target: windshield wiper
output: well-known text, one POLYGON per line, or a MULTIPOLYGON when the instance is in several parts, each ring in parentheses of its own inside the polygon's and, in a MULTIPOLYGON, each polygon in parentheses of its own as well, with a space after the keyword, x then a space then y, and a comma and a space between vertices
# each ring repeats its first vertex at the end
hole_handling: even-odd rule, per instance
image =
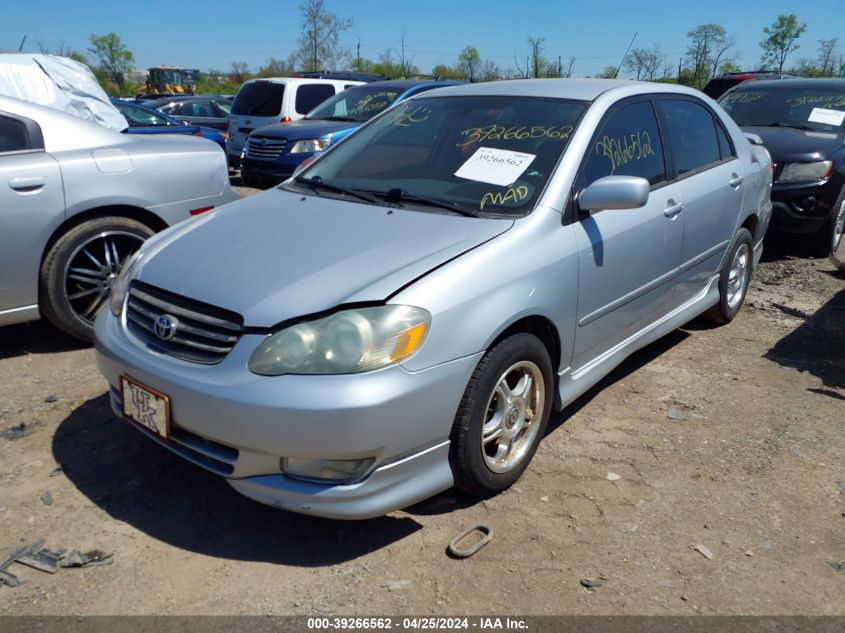
POLYGON ((368 190, 367 192, 373 195, 382 197, 387 203, 395 203, 408 202, 430 206, 448 210, 469 217, 477 217, 477 212, 464 206, 454 202, 417 195, 408 193, 399 188, 394 188, 385 192, 368 190))
POLYGON ((776 122, 772 122, 762 126, 765 127, 783 127, 796 129, 808 131, 814 131, 815 129, 809 126, 801 124, 791 124, 776 122))
POLYGON ((342 187, 325 182, 318 176, 307 178, 298 175, 294 180, 298 183, 306 185, 315 190, 321 189, 335 193, 351 196, 372 203, 377 204, 381 203, 378 199, 366 192, 360 190, 342 187))

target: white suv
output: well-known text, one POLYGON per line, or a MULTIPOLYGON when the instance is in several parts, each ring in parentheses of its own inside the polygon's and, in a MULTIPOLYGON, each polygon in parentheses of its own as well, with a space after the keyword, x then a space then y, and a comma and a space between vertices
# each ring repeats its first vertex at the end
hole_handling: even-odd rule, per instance
POLYGON ((246 81, 241 87, 235 97, 229 118, 228 129, 229 136, 226 147, 229 164, 233 166, 239 166, 242 151, 248 136, 254 129, 275 123, 291 121, 299 119, 328 98, 350 86, 364 83, 359 81, 328 79, 282 78, 265 78, 246 81))

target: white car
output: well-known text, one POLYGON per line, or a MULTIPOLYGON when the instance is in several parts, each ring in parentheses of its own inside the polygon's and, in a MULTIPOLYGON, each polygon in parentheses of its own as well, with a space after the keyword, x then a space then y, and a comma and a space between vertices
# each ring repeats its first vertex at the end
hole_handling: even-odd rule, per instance
POLYGON ((291 121, 299 119, 330 97, 353 85, 359 85, 365 82, 348 80, 296 78, 283 77, 251 80, 244 83, 236 94, 229 117, 227 149, 229 164, 236 167, 240 165, 241 156, 248 136, 255 129, 276 123, 291 121))

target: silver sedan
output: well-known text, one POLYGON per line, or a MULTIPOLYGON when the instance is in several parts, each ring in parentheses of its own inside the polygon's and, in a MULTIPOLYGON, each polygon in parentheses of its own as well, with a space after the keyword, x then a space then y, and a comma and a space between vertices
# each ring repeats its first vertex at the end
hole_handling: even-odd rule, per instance
POLYGON ((545 432, 551 411, 572 402, 633 352, 701 314, 725 324, 740 311, 770 216, 771 164, 766 150, 751 143, 715 103, 696 91, 674 86, 605 80, 525 80, 446 88, 414 98, 380 115, 281 186, 161 234, 145 245, 120 277, 109 307, 96 320, 97 361, 110 386, 112 408, 147 436, 198 465, 226 477, 232 486, 253 499, 289 510, 337 518, 366 518, 407 506, 455 485, 477 496, 490 496, 510 486, 525 470, 545 432))
POLYGON ((206 139, 174 136, 150 138, 124 135, 78 117, 10 97, 0 96, 0 326, 32 320, 44 316, 66 333, 91 341, 94 316, 107 299, 123 262, 157 231, 239 197, 229 186, 225 158, 219 146, 206 139))

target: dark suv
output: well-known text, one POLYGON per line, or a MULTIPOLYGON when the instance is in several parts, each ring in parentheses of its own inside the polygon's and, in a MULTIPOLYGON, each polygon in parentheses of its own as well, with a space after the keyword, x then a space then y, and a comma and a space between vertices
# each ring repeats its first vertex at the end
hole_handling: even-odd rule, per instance
POLYGON ((745 132, 759 135, 772 157, 774 168, 772 194, 773 212, 770 231, 812 234, 814 254, 825 257, 839 247, 845 225, 845 79, 786 79, 778 81, 756 81, 739 84, 720 98, 719 103, 745 132))
POLYGON ((731 88, 747 80, 797 78, 791 75, 787 75, 764 71, 757 71, 753 72, 738 72, 728 73, 712 78, 703 89, 703 92, 713 99, 717 99, 731 88))

